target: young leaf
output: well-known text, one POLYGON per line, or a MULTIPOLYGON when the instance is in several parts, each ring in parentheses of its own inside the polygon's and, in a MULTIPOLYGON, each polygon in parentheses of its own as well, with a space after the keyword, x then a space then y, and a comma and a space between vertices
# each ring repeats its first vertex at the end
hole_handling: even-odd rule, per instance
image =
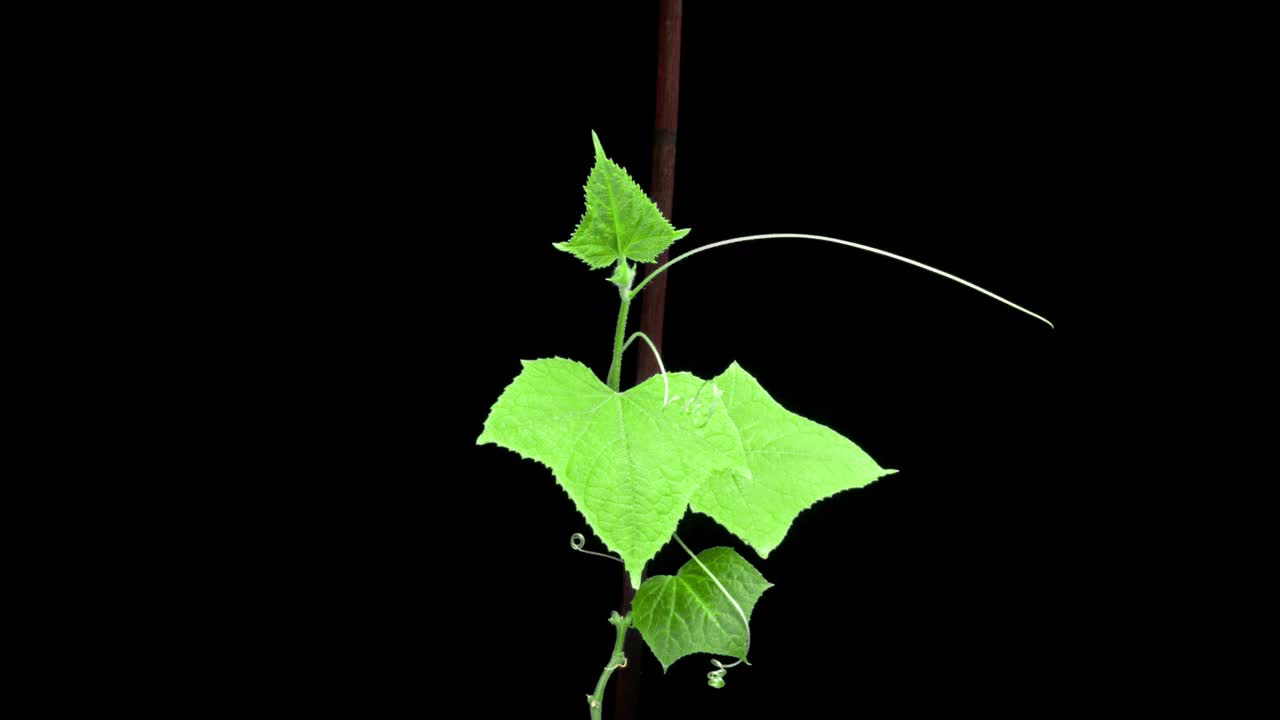
MULTIPOLYGON (((528 361, 491 410, 476 444, 495 443, 547 466, 603 542, 622 557, 634 588, 639 586, 642 568, 672 536, 695 488, 708 477, 733 463, 702 433, 693 431, 695 416, 673 403, 663 407, 663 378, 658 375, 623 393, 613 392, 582 363, 558 358, 528 361)), ((702 382, 687 373, 670 373, 673 392, 689 392, 702 382)))
POLYGON ((570 240, 553 244, 556 248, 573 254, 595 270, 625 259, 648 263, 656 261, 658 255, 675 241, 689 233, 688 229, 676 230, 639 186, 622 167, 606 157, 597 134, 591 131, 595 150, 595 162, 585 186, 586 209, 570 240))
MULTIPOLYGON (((691 501, 692 510, 708 515, 753 547, 763 558, 780 544, 799 513, 820 500, 844 490, 861 487, 896 470, 883 469, 859 447, 831 429, 786 410, 766 393, 757 381, 735 362, 713 381, 722 394, 719 400, 736 432, 748 471, 722 470, 697 489, 691 501)), ((710 441, 723 449, 727 447, 724 425, 710 441)))
MULTIPOLYGON (((681 657, 699 652, 745 658, 748 633, 742 617, 718 586, 694 560, 690 558, 674 576, 654 576, 643 582, 633 599, 632 608, 634 624, 665 670, 681 657)), ((757 600, 772 585, 751 565, 735 551, 725 546, 703 550, 697 557, 711 572, 737 602, 748 619, 757 600)))

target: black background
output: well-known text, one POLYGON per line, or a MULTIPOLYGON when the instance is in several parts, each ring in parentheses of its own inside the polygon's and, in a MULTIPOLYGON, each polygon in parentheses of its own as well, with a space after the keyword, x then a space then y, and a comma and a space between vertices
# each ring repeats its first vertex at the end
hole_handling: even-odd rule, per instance
MULTIPOLYGON (((417 18, 24 18, 2 23, 4 355, 6 534, 16 672, 6 692, 21 718, 60 714, 70 706, 170 716, 586 717, 585 699, 608 653, 621 579, 614 564, 569 552, 567 537, 586 526, 546 470, 497 447, 473 445, 487 410, 526 358, 567 356, 605 370, 617 301, 604 276, 552 248, 579 220, 594 128, 611 156, 649 186, 657 9, 644 2, 627 15, 521 15, 417 18)), ((1232 715, 1271 704, 1277 669, 1273 435, 1276 140, 1274 29, 1254 17, 871 17, 717 14, 691 3, 685 18, 674 223, 694 230, 677 248, 758 232, 809 232, 865 242, 947 269, 1052 318, 1056 331, 951 282, 875 256, 810 241, 768 241, 703 254, 670 272, 665 362, 708 377, 737 359, 785 406, 841 431, 898 474, 802 513, 782 547, 758 566, 776 585, 756 607, 751 668, 732 670, 722 691, 705 687, 706 657, 643 670, 645 717, 766 717, 775 712, 901 718, 974 711, 994 715, 1195 709, 1232 715)), ((736 541, 704 517, 688 515, 680 531, 696 548, 736 541)), ((667 547, 649 570, 676 569, 682 553, 667 547)))

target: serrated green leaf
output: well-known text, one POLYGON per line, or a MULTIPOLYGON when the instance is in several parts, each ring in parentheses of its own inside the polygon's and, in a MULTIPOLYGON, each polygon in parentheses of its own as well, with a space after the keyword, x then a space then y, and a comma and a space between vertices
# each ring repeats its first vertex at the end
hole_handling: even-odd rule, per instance
MULTIPOLYGON (((581 363, 556 358, 522 361, 523 370, 504 391, 491 410, 476 444, 495 443, 547 466, 603 542, 622 557, 634 587, 638 585, 643 566, 670 540, 695 489, 709 476, 728 467, 734 461, 714 444, 715 433, 694 431, 695 415, 674 402, 664 407, 664 386, 660 375, 622 393, 614 392, 581 363)), ((690 393, 702 382, 688 373, 671 373, 672 392, 690 393)))
MULTIPOLYGON (((644 581, 633 599, 632 610, 634 624, 665 670, 681 657, 700 652, 736 657, 746 659, 748 631, 742 617, 722 591, 698 563, 691 559, 673 576, 654 576, 644 581)), ((748 620, 759 597, 772 585, 754 567, 731 548, 715 547, 700 552, 697 556, 737 602, 748 620)))
POLYGON ((712 426, 716 432, 707 439, 732 457, 736 451, 727 428, 732 427, 747 471, 743 472, 736 457, 729 468, 716 474, 697 489, 691 500, 691 509, 709 516, 753 547, 763 558, 781 543, 798 514, 818 501, 844 490, 862 487, 897 470, 884 470, 862 449, 831 429, 786 410, 768 395, 758 382, 735 362, 713 381, 721 394, 718 400, 731 423, 712 426))
POLYGON ((585 186, 586 210, 568 242, 554 243, 555 248, 571 253, 597 270, 624 259, 647 263, 656 261, 658 255, 675 241, 689 233, 688 229, 676 230, 652 201, 622 167, 606 157, 597 135, 592 130, 592 137, 595 148, 595 162, 585 186))

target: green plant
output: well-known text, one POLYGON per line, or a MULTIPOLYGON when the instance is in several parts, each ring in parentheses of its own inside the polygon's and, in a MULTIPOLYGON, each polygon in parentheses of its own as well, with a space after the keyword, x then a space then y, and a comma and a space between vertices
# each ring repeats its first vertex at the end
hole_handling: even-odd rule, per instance
MULTIPOLYGON (((594 131, 595 162, 585 186, 586 210, 568 242, 554 244, 595 269, 614 267, 610 279, 621 295, 612 358, 604 383, 584 364, 561 358, 528 360, 491 409, 477 444, 494 443, 547 466, 605 545, 618 554, 636 591, 630 614, 611 616, 618 637, 589 703, 592 718, 600 718, 604 690, 613 671, 626 665, 622 650, 625 633, 634 626, 665 669, 681 657, 700 652, 738 658, 728 666, 715 659, 707 682, 722 688, 726 669, 748 661, 751 610, 770 583, 742 556, 727 546, 692 552, 674 532, 687 507, 709 516, 765 557, 781 543, 797 514, 822 499, 891 474, 852 442, 832 430, 784 409, 736 362, 715 378, 702 379, 686 372, 668 372, 657 357, 660 374, 624 391, 620 387, 621 358, 632 342, 641 338, 657 356, 653 342, 641 333, 625 334, 630 303, 651 279, 675 263, 709 249, 757 239, 788 237, 828 241, 900 260, 963 284, 1048 323, 1044 318, 957 277, 915 261, 857 243, 814 235, 776 234, 735 238, 696 248, 660 266, 635 286, 635 263, 650 263, 689 230, 676 230, 622 167, 608 159, 594 131), (645 565, 673 538, 691 558, 674 574, 641 578, 645 565)), ((586 539, 575 533, 570 544, 581 551, 586 539)))

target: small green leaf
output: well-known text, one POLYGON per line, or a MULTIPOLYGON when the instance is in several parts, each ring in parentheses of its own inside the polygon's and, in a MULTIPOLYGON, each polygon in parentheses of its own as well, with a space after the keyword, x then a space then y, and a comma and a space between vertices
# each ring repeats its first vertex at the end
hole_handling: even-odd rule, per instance
MULTIPOLYGON (((678 659, 690 654, 702 652, 746 659, 748 631, 742 617, 722 591, 696 561, 689 559, 674 576, 654 576, 644 581, 633 599, 632 608, 634 624, 665 670, 678 659)), ((754 567, 730 547, 715 547, 700 552, 697 556, 737 602, 748 620, 759 597, 772 585, 754 567)))
POLYGON ((756 549, 763 558, 781 543, 798 514, 818 501, 842 491, 864 486, 897 470, 885 470, 855 444, 831 429, 784 409, 736 362, 713 381, 722 394, 718 400, 731 423, 706 426, 716 431, 707 439, 733 458, 730 469, 720 471, 697 489, 691 501, 692 510, 708 515, 756 549), (734 430, 735 439, 729 439, 728 427, 734 430), (741 470, 740 458, 745 461, 746 471, 741 470))
POLYGON ((573 254, 595 270, 625 259, 648 263, 654 262, 661 252, 688 233, 688 229, 676 230, 652 201, 622 167, 606 157, 597 135, 592 131, 596 160, 585 186, 586 209, 570 240, 553 244, 556 248, 573 254))
MULTIPOLYGON (((523 368, 492 408, 476 444, 495 443, 548 467, 602 541, 621 556, 636 588, 644 566, 671 538, 696 486, 734 461, 702 434, 694 431, 695 416, 673 403, 663 407, 664 389, 662 376, 655 376, 622 394, 609 389, 582 363, 558 358, 522 361, 523 368)), ((672 392, 688 393, 702 382, 688 373, 671 373, 672 392)))

